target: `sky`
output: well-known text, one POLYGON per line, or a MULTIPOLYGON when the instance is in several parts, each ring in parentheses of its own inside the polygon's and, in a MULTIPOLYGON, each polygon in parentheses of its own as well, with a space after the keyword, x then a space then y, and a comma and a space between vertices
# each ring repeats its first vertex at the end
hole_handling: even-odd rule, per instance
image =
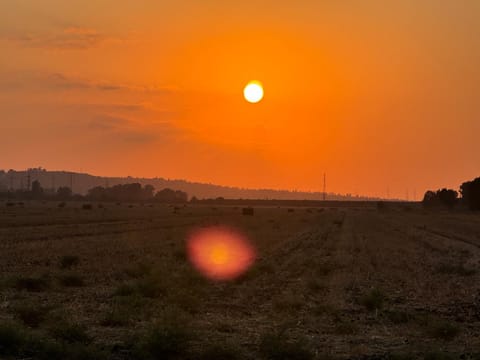
POLYGON ((50 170, 72 170, 107 176, 163 177, 243 187, 322 191, 324 172, 327 176, 327 191, 377 196, 421 198, 425 190, 446 187, 457 188, 462 182, 480 176, 480 2, 476 0, 362 0, 236 1, 210 0, 124 0, 0 0, 0 169, 22 169, 41 166, 50 170), (260 103, 250 104, 243 99, 243 88, 251 79, 262 82, 266 96, 260 103))

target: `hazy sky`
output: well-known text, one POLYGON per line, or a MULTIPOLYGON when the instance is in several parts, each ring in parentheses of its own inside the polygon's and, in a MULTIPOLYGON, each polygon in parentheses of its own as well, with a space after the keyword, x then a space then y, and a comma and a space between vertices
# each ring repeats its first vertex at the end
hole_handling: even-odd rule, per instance
POLYGON ((461 182, 480 175, 480 0, 265 1, 183 0, 168 1, 154 0, 0 0, 0 168, 22 169, 35 166, 88 172, 100 175, 158 176, 237 186, 321 190, 323 173, 327 171, 329 191, 385 196, 388 188, 391 196, 405 197, 407 189, 419 198, 427 188, 457 187, 461 182), (242 97, 243 86, 252 78, 263 82, 266 96, 260 104, 248 104, 242 97))

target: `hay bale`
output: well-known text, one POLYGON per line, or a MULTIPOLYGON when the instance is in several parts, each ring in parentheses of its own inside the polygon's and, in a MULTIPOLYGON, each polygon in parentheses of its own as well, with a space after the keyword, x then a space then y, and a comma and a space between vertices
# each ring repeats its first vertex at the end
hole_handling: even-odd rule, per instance
POLYGON ((247 207, 249 208, 242 208, 242 215, 251 216, 255 215, 254 214, 254 209, 251 207, 247 207))

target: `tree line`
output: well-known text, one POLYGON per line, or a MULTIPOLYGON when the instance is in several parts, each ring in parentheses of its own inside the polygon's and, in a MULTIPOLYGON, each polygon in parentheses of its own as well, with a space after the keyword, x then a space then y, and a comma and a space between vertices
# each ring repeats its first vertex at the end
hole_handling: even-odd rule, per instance
POLYGON ((480 210, 480 177, 473 180, 464 182, 460 186, 460 198, 458 192, 452 189, 444 188, 436 191, 428 190, 425 194, 422 202, 425 207, 430 207, 444 206, 452 210, 456 205, 461 204, 465 206, 472 211, 476 211, 480 210))
POLYGON ((1 198, 25 200, 62 200, 60 201, 75 200, 108 201, 127 202, 155 202, 178 203, 184 203, 188 201, 188 194, 182 191, 166 188, 155 192, 155 188, 151 185, 142 186, 140 183, 120 184, 109 187, 97 186, 88 190, 86 195, 73 194, 72 189, 68 187, 59 187, 56 191, 46 190, 42 187, 39 181, 36 180, 32 182, 30 190, 19 190, 0 193, 1 198))

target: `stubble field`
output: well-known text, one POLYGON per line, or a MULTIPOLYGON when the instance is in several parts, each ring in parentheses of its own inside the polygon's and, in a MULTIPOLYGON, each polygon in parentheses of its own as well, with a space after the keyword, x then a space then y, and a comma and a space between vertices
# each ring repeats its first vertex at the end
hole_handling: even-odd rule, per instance
POLYGON ((92 209, 82 209, 83 203, 68 203, 62 208, 55 202, 28 202, 7 207, 4 201, 0 206, 0 358, 31 359, 345 359, 458 359, 480 358, 480 215, 464 212, 428 212, 417 206, 390 205, 378 210, 375 204, 359 207, 312 208, 256 207, 254 216, 243 216, 241 207, 188 205, 177 208, 160 204, 92 204, 92 209), (193 229, 224 224, 242 231, 257 249, 257 260, 241 278, 225 282, 205 280, 190 264, 185 251, 185 239, 193 229))

